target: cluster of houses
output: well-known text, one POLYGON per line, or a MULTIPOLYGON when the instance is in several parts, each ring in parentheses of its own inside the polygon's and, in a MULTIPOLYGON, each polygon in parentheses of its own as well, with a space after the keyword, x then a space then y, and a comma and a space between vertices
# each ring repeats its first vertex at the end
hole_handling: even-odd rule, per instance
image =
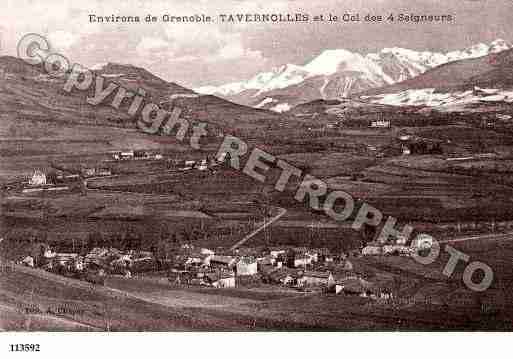
MULTIPOLYGON (((227 153, 223 153, 215 158, 211 159, 207 157, 203 159, 197 160, 185 160, 176 164, 179 166, 179 170, 187 170, 196 169, 201 171, 205 171, 210 167, 216 166, 225 161, 227 153)), ((129 150, 127 151, 116 151, 112 152, 112 157, 114 161, 139 160, 161 160, 165 157, 160 153, 151 153, 147 151, 141 150, 129 150)))
POLYGON ((210 168, 217 166, 225 161, 227 154, 223 152, 221 155, 215 158, 210 159, 209 157, 199 160, 185 160, 182 165, 179 169, 182 170, 187 170, 196 169, 202 171, 204 171, 210 168))
POLYGON ((399 145, 401 149, 401 153, 404 155, 410 155, 415 154, 419 155, 426 154, 442 154, 444 151, 442 144, 442 141, 433 139, 428 139, 413 135, 405 133, 401 133, 397 139, 399 145))
POLYGON ((390 128, 391 126, 391 122, 390 120, 378 119, 376 120, 374 120, 370 121, 370 127, 373 128, 390 128))
POLYGON ((86 177, 95 177, 106 176, 110 176, 112 175, 112 171, 108 168, 104 168, 100 167, 99 168, 95 167, 88 167, 90 168, 85 168, 81 171, 83 176, 86 177))
POLYGON ((32 253, 19 262, 30 267, 35 267, 43 269, 47 271, 70 277, 89 280, 92 275, 99 277, 104 277, 107 273, 123 275, 128 278, 132 277, 132 273, 155 270, 158 266, 152 253, 147 251, 121 251, 115 248, 94 248, 84 256, 77 253, 62 253, 53 251, 47 244, 38 244, 32 251, 32 253))
POLYGON ((68 172, 60 170, 47 174, 43 170, 36 169, 28 179, 29 180, 21 183, 21 189, 22 193, 29 193, 45 191, 61 191, 70 189, 68 185, 73 182, 80 181, 82 177, 92 177, 109 176, 113 174, 109 168, 99 167, 90 167, 86 168, 82 168, 80 171, 68 172))
POLYGON ((32 176, 29 180, 29 186, 39 186, 46 185, 47 183, 47 181, 45 173, 39 170, 35 170, 32 176))
POLYGON ((159 160, 163 159, 163 155, 159 153, 150 153, 149 151, 141 150, 128 150, 126 151, 116 151, 112 152, 112 158, 117 161, 126 160, 159 160))
POLYGON ((405 237, 400 236, 393 241, 382 242, 378 241, 369 242, 362 250, 362 256, 368 256, 392 255, 405 256, 410 256, 421 251, 430 249, 433 245, 433 239, 431 236, 424 234, 419 234, 409 244, 405 237))
POLYGON ((267 248, 263 250, 248 248, 241 249, 232 254, 216 253, 209 249, 190 246, 182 246, 182 253, 175 258, 173 267, 169 273, 169 281, 175 284, 181 284, 210 286, 218 288, 228 288, 247 283, 264 283, 302 290, 321 291, 389 299, 393 296, 390 291, 382 290, 376 291, 376 286, 354 273, 352 263, 344 257, 335 258, 326 248, 313 249, 305 248, 267 248))
POLYGON ((61 183, 68 182, 80 179, 81 176, 86 177, 91 177, 108 176, 112 175, 112 171, 108 168, 100 167, 87 167, 82 169, 79 171, 66 173, 60 170, 56 172, 53 177, 48 175, 44 172, 40 170, 36 169, 32 175, 29 179, 27 183, 27 187, 40 187, 54 185, 61 183))
POLYGON ((65 185, 58 185, 54 182, 57 182, 55 178, 54 181, 48 179, 46 174, 42 171, 36 169, 33 173, 31 177, 29 178, 28 182, 23 182, 21 190, 22 193, 29 193, 45 191, 58 191, 67 190, 70 188, 65 185))
POLYGON ((172 259, 173 267, 169 272, 169 281, 178 284, 185 284, 210 286, 218 288, 230 288, 236 286, 236 277, 253 276, 258 273, 258 268, 256 258, 251 256, 236 256, 217 254, 212 250, 205 248, 199 248, 189 245, 185 245, 180 248, 180 252, 172 259))
POLYGON ((60 253, 52 251, 48 245, 40 244, 19 263, 32 267, 36 267, 61 275, 103 284, 106 274, 121 275, 129 279, 135 273, 150 272, 166 269, 168 280, 172 285, 206 286, 217 288, 231 288, 248 284, 260 284, 275 285, 297 290, 339 293, 364 297, 392 299, 391 291, 379 288, 354 271, 352 263, 344 256, 335 257, 326 248, 269 248, 261 249, 245 248, 229 253, 221 250, 217 253, 210 249, 195 247, 191 245, 183 245, 169 257, 156 259, 153 253, 148 251, 122 251, 115 248, 94 248, 84 255, 76 253, 60 253))

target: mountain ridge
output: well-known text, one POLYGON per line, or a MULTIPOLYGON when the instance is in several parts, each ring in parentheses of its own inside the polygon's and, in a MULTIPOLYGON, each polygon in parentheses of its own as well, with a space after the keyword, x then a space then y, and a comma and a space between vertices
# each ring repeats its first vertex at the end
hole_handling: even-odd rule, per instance
POLYGON ((288 105, 288 107, 318 99, 330 99, 344 97, 371 89, 394 84, 419 75, 431 69, 443 64, 465 59, 477 58, 509 49, 513 47, 508 41, 497 39, 489 44, 479 43, 462 50, 451 51, 446 53, 425 51, 418 51, 396 47, 385 48, 378 52, 364 55, 343 49, 331 49, 322 51, 319 55, 304 65, 287 64, 268 72, 259 73, 248 80, 217 86, 205 86, 194 89, 197 93, 212 94, 224 98, 230 101, 250 106, 257 107, 265 101, 263 108, 274 108, 278 105, 288 105))
MULTIPOLYGON (((101 104, 95 106, 88 104, 86 99, 94 90, 94 84, 86 91, 73 90, 69 92, 62 90, 66 79, 53 77, 47 74, 42 65, 31 65, 18 58, 10 56, 0 56, 0 116, 5 123, 10 122, 13 127, 22 126, 21 120, 70 125, 87 125, 130 128, 136 128, 135 118, 127 113, 128 103, 123 103, 119 109, 110 106, 116 91, 112 92, 101 104)), ((144 68, 125 64, 108 63, 91 69, 95 74, 104 76, 107 82, 115 83, 131 91, 144 90, 146 103, 151 102, 161 105, 165 110, 178 105, 182 110, 182 116, 195 121, 204 121, 217 128, 232 129, 238 124, 242 126, 265 126, 265 122, 274 121, 278 114, 233 103, 215 96, 197 94, 192 90, 154 75, 144 68)))
POLYGON ((429 70, 416 77, 384 87, 368 90, 356 95, 363 99, 378 103, 399 106, 422 106, 439 107, 445 109, 460 109, 480 103, 490 105, 504 103, 513 103, 513 49, 510 49, 482 57, 462 60, 444 64, 429 70))

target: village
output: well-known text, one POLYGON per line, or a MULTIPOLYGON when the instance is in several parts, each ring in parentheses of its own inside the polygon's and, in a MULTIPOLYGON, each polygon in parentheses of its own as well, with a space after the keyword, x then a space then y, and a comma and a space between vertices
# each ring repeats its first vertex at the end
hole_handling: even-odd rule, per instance
POLYGON ((173 258, 157 256, 153 252, 136 250, 124 251, 113 248, 95 247, 87 253, 56 253, 47 245, 39 243, 32 249, 32 254, 22 259, 19 264, 40 269, 67 277, 83 280, 98 285, 104 285, 107 276, 121 276, 127 279, 134 278, 155 278, 155 275, 167 278, 169 286, 193 287, 198 286, 218 288, 255 287, 262 285, 269 285, 288 288, 299 291, 353 295, 375 299, 391 299, 393 295, 391 290, 372 283, 354 271, 351 261, 345 256, 334 256, 325 248, 312 249, 306 248, 289 248, 283 247, 262 249, 242 248, 229 255, 226 251, 215 252, 209 249, 185 245, 180 246, 173 258))
MULTIPOLYGON (((207 248, 188 243, 181 243, 170 250, 142 250, 139 246, 121 249, 99 243, 73 252, 62 252, 44 242, 33 243, 29 255, 19 258, 18 263, 29 267, 38 268, 49 272, 99 285, 105 285, 106 278, 114 276, 126 278, 158 278, 165 281, 167 285, 184 287, 241 288, 264 285, 304 292, 332 293, 359 296, 374 299, 391 299, 393 295, 389 287, 373 282, 363 273, 354 270, 352 258, 367 256, 395 256, 410 257, 419 251, 430 249, 434 240, 428 235, 421 236, 409 241, 405 238, 391 239, 384 243, 375 241, 368 242, 351 252, 334 253, 327 248, 315 248, 291 246, 230 247, 207 248)), ((22 186, 21 192, 29 195, 34 192, 42 193, 70 188, 73 181, 82 183, 82 191, 87 190, 87 179, 115 176, 109 164, 129 164, 144 161, 171 161, 173 171, 214 171, 226 158, 227 154, 223 154, 218 158, 174 161, 160 153, 139 150, 111 151, 107 159, 95 167, 84 167, 76 172, 56 165, 51 175, 38 169, 22 186)))

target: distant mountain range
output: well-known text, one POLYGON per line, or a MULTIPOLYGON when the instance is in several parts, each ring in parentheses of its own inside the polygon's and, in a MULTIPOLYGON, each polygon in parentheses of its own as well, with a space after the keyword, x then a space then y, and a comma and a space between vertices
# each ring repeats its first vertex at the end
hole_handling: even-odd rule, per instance
POLYGON ((425 51, 421 52, 402 48, 386 48, 378 52, 365 55, 341 49, 324 51, 310 62, 302 66, 288 64, 268 72, 258 74, 249 80, 217 86, 207 86, 194 89, 199 93, 212 94, 237 103, 260 108, 272 109, 279 112, 285 111, 298 104, 312 101, 318 99, 335 99, 345 97, 373 89, 389 86, 418 76, 433 68, 452 62, 483 57, 490 54, 495 54, 513 48, 511 44, 502 39, 498 39, 489 44, 480 43, 466 49, 442 53, 425 51))
MULTIPOLYGON (((266 128, 285 117, 275 112, 285 111, 299 104, 319 100, 341 99, 349 96, 370 106, 429 106, 452 110, 479 104, 479 109, 501 106, 510 106, 513 102, 513 47, 504 41, 498 40, 489 45, 480 44, 466 50, 440 54, 395 48, 364 56, 344 50, 328 50, 304 66, 287 65, 273 72, 259 74, 229 95, 205 95, 160 78, 140 67, 110 63, 94 66, 95 72, 128 89, 145 89, 147 100, 160 104, 167 109, 177 105, 183 110, 181 116, 192 121, 205 121, 216 131, 252 131, 266 128), (239 103, 248 103, 250 107, 239 103)), ((62 91, 64 80, 49 77, 41 67, 29 65, 14 57, 5 56, 0 58, 0 133, 8 138, 15 137, 47 136, 49 126, 72 127, 83 125, 107 128, 134 129, 135 124, 124 109, 116 109, 110 106, 111 96, 102 105, 92 106, 86 103, 87 92, 79 91, 62 91)), ((364 106, 357 102, 344 102, 344 106, 355 107, 364 106)))

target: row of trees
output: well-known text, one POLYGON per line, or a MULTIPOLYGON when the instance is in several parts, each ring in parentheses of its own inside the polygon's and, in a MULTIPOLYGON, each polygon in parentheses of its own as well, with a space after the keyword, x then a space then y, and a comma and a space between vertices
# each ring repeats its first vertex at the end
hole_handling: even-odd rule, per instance
POLYGON ((185 243, 195 242, 204 238, 205 233, 197 226, 182 227, 172 230, 167 227, 163 227, 157 230, 149 228, 146 232, 143 228, 133 226, 121 231, 107 233, 99 231, 95 231, 90 233, 87 240, 87 248, 102 247, 112 247, 124 250, 149 250, 164 243, 168 243, 175 246, 185 243))

